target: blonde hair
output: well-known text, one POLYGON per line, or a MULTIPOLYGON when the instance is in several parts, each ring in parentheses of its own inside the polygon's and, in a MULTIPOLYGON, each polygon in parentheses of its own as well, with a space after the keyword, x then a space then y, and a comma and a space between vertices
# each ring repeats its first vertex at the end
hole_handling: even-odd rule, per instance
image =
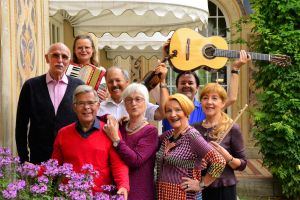
POLYGON ((170 96, 169 97, 167 103, 165 104, 165 108, 166 110, 166 106, 168 102, 170 102, 172 100, 176 100, 179 104, 186 116, 190 115, 194 109, 194 105, 192 101, 185 95, 179 93, 175 93, 177 94, 174 94, 170 96))
MULTIPOLYGON (((218 124, 209 134, 210 139, 214 141, 222 137, 222 134, 224 134, 230 126, 233 121, 226 113, 222 111, 221 113, 221 117, 218 124)), ((220 84, 216 83, 209 83, 205 85, 200 95, 200 101, 206 95, 210 93, 217 93, 218 95, 221 99, 224 104, 227 99, 227 93, 226 91, 220 84)))

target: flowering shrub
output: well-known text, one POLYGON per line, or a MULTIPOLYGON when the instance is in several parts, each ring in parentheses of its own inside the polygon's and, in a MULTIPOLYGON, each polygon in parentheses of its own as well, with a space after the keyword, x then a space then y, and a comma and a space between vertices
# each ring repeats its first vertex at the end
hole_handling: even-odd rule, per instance
POLYGON ((18 157, 13 157, 9 149, 0 147, 0 199, 20 199, 24 200, 39 199, 47 199, 62 200, 66 199, 79 200, 111 200, 109 199, 118 200, 122 200, 124 199, 123 195, 116 194, 117 190, 115 186, 102 186, 102 192, 96 192, 93 178, 99 176, 98 172, 94 170, 92 165, 88 164, 83 166, 80 173, 74 172, 72 164, 66 163, 59 167, 57 160, 50 159, 46 162, 41 163, 41 165, 36 165, 29 163, 20 164, 18 157))

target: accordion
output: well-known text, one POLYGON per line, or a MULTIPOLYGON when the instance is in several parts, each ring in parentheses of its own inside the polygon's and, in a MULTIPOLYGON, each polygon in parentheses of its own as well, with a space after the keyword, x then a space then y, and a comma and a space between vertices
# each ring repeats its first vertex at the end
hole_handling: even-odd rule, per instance
POLYGON ((66 71, 66 75, 81 79, 86 84, 91 86, 97 91, 100 89, 106 89, 106 84, 104 76, 105 76, 106 69, 102 67, 97 67, 93 65, 86 65, 82 66, 71 64, 70 64, 67 69, 66 71))

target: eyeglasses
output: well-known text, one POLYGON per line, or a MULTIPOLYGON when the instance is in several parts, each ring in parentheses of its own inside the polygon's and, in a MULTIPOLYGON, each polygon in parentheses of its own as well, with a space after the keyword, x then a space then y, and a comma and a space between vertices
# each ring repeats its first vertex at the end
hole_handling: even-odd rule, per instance
POLYGON ((95 105, 97 105, 95 104, 99 101, 81 101, 73 103, 77 106, 82 108, 86 106, 86 105, 90 107, 93 107, 95 105))
POLYGON ((51 58, 59 59, 62 58, 62 60, 68 60, 71 58, 69 56, 65 54, 51 53, 50 54, 51 58))
POLYGON ((86 46, 88 47, 81 46, 76 48, 81 51, 86 50, 87 51, 91 49, 93 47, 90 47, 86 46))
POLYGON ((133 104, 133 102, 136 102, 138 104, 144 101, 145 99, 141 97, 137 97, 135 98, 125 98, 125 103, 128 104, 133 104))

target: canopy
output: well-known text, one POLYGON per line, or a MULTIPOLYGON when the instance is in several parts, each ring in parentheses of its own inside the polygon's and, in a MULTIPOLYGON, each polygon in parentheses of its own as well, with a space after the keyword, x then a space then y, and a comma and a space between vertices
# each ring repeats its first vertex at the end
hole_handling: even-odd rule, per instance
POLYGON ((106 33, 101 37, 99 38, 98 43, 98 49, 105 49, 107 53, 107 57, 111 59, 115 58, 116 56, 120 56, 123 58, 128 58, 129 54, 135 58, 137 58, 142 55, 146 58, 149 59, 154 56, 159 57, 161 56, 162 46, 165 41, 172 36, 173 32, 170 32, 168 36, 164 36, 158 32, 155 32, 152 37, 147 36, 143 33, 139 33, 134 37, 130 37, 127 33, 123 33, 118 37, 113 37, 110 33, 106 33))
POLYGON ((207 24, 208 12, 208 6, 206 0, 197 1, 193 0, 188 1, 184 0, 117 0, 49 0, 50 16, 57 14, 62 15, 65 19, 69 20, 75 31, 75 35, 88 32, 92 32, 99 37, 106 33, 111 33, 114 37, 118 36, 122 33, 126 33, 131 36, 135 36, 137 33, 142 32, 149 36, 153 35, 156 32, 161 32, 164 36, 168 35, 170 31, 173 31, 181 27, 193 28, 201 28, 203 24, 207 24))
POLYGON ((160 53, 162 44, 171 36, 172 31, 183 27, 201 30, 203 25, 207 25, 208 13, 208 5, 207 0, 202 0, 198 1, 192 0, 189 1, 183 0, 103 0, 49 0, 50 16, 60 16, 69 21, 74 28, 74 35, 89 33, 95 34, 99 39, 98 48, 107 50, 109 58, 113 58, 119 54, 124 58, 130 55, 136 57, 142 55, 149 58, 160 53))

